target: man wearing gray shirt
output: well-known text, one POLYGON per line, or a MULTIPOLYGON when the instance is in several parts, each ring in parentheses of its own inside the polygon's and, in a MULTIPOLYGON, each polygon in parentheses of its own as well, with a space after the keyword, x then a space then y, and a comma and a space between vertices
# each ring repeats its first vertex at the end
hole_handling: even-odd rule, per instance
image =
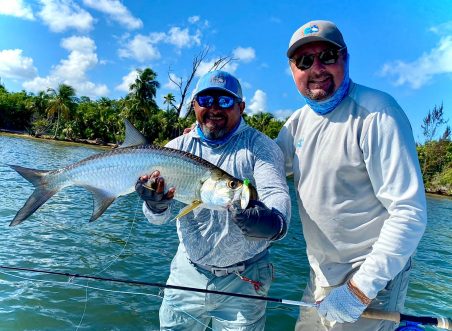
POLYGON ((292 115, 281 130, 277 140, 285 155, 287 171, 293 173, 298 196, 298 203, 311 271, 303 297, 305 302, 320 302, 317 309, 302 309, 295 330, 373 331, 394 330, 393 322, 359 318, 367 307, 389 311, 401 311, 405 299, 412 256, 423 234, 427 222, 425 194, 414 141, 410 124, 404 112, 394 99, 386 93, 355 83, 349 77, 349 53, 341 32, 333 22, 317 20, 302 25, 292 36, 287 53, 295 85, 307 104, 292 115))
MULTIPOLYGON (((216 70, 206 74, 198 81, 192 101, 198 123, 192 131, 169 142, 166 146, 192 153, 212 163, 237 178, 250 180, 257 190, 259 201, 251 201, 246 210, 234 205, 229 211, 205 210, 191 212, 177 220, 177 228, 180 244, 171 265, 171 271, 167 284, 253 295, 267 295, 273 277, 273 268, 269 260, 268 248, 271 242, 283 238, 286 234, 290 218, 290 199, 286 182, 282 153, 277 144, 263 134, 247 125, 242 118, 245 105, 240 84, 236 78, 227 72, 216 70)), ((160 309, 160 330, 204 330, 211 320, 213 329, 244 330, 264 330, 266 302, 227 296, 215 295, 167 289, 160 309)), ((140 178, 136 186, 137 191, 144 201, 143 210, 150 223, 161 224, 171 218, 170 206, 176 187, 164 191, 164 180, 156 170, 151 175, 140 178), (142 185, 147 182, 152 184, 153 192, 142 185)))

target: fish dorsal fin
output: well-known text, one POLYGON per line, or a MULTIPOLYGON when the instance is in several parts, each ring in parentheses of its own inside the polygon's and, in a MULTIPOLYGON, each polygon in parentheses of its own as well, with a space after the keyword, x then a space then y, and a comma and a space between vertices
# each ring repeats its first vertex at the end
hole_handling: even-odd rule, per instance
POLYGON ((125 139, 123 143, 119 148, 122 148, 136 146, 146 145, 149 143, 148 142, 144 135, 140 132, 133 125, 129 120, 125 119, 124 121, 125 125, 125 139))
POLYGON ((178 219, 186 215, 193 210, 201 206, 204 203, 200 200, 195 200, 189 205, 188 205, 179 212, 179 214, 174 218, 178 219))
POLYGON ((92 192, 93 196, 93 211, 92 215, 90 219, 90 222, 92 222, 99 218, 111 204, 112 204, 116 197, 114 196, 108 195, 108 193, 107 192, 94 187, 86 187, 88 190, 92 192))

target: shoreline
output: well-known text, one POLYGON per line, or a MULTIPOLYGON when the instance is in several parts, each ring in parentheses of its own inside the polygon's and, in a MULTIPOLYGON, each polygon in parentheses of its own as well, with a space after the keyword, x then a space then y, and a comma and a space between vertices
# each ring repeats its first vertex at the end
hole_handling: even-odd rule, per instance
POLYGON ((0 134, 15 136, 17 136, 21 138, 37 140, 42 140, 52 142, 64 143, 71 144, 75 144, 88 145, 92 147, 107 148, 117 148, 118 144, 109 143, 105 143, 97 139, 95 140, 84 139, 70 140, 63 140, 55 139, 51 136, 47 135, 44 135, 37 137, 31 135, 26 132, 16 131, 14 130, 0 129, 0 134))
MULTIPOLYGON (((59 140, 47 135, 36 137, 32 136, 26 132, 17 131, 4 129, 0 129, 0 134, 10 135, 28 139, 43 140, 51 142, 65 143, 70 144, 74 144, 87 145, 91 147, 96 147, 104 149, 113 149, 118 147, 118 144, 109 143, 105 143, 98 140, 81 139, 75 140, 59 140)), ((440 188, 435 190, 426 190, 425 193, 433 196, 438 197, 452 198, 452 195, 445 194, 440 188)))

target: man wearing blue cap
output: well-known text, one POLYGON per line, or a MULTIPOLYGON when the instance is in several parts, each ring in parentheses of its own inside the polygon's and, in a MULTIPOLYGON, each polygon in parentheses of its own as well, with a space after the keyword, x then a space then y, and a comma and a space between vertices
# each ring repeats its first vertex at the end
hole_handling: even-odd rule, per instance
POLYGON ((354 83, 349 77, 349 55, 342 34, 334 23, 327 21, 311 21, 299 28, 292 36, 287 53, 294 81, 306 104, 288 119, 277 139, 285 155, 287 172, 293 173, 299 197, 298 203, 311 271, 310 279, 304 293, 303 301, 319 303, 318 309, 302 309, 295 330, 393 330, 396 326, 392 322, 359 318, 367 307, 389 311, 401 311, 405 299, 412 256, 423 234, 427 221, 424 188, 410 123, 403 111, 394 99, 385 93, 354 83))
MULTIPOLYGON (((199 79, 192 100, 197 122, 192 131, 169 142, 166 146, 192 153, 214 164, 237 178, 250 180, 257 190, 259 201, 251 201, 246 210, 236 206, 225 212, 205 209, 189 213, 177 220, 177 228, 180 244, 171 265, 171 271, 167 284, 253 295, 267 295, 273 276, 273 268, 270 262, 268 250, 270 243, 285 237, 290 219, 290 199, 285 177, 282 153, 274 141, 246 124, 242 117, 245 105, 239 80, 227 72, 217 70, 208 73, 199 79)), ((264 330, 266 302, 235 297, 166 289, 160 312, 160 330, 204 330, 211 321, 213 330, 264 330)), ((135 188, 144 201, 143 210, 150 223, 161 224, 171 218, 170 206, 176 188, 169 188, 165 193, 164 180, 156 170, 152 175, 140 178, 135 188), (143 185, 147 180, 154 189, 150 190, 143 185)))

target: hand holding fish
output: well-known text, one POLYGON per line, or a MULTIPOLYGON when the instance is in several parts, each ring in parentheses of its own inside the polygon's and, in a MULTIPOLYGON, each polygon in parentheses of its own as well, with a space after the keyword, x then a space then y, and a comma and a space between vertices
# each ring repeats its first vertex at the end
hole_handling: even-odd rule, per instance
POLYGON ((174 197, 175 192, 175 188, 171 187, 165 194, 164 191, 164 186, 165 186, 163 177, 160 176, 160 172, 157 170, 150 174, 150 176, 146 175, 139 177, 138 181, 136 182, 135 189, 138 194, 142 200, 144 200, 148 208, 154 213, 162 213, 167 210, 172 201, 174 197))
POLYGON ((288 229, 283 215, 279 211, 274 208, 270 209, 262 202, 254 200, 250 200, 248 207, 243 210, 237 202, 230 209, 233 221, 241 230, 243 234, 253 240, 277 240, 283 237, 288 229))

